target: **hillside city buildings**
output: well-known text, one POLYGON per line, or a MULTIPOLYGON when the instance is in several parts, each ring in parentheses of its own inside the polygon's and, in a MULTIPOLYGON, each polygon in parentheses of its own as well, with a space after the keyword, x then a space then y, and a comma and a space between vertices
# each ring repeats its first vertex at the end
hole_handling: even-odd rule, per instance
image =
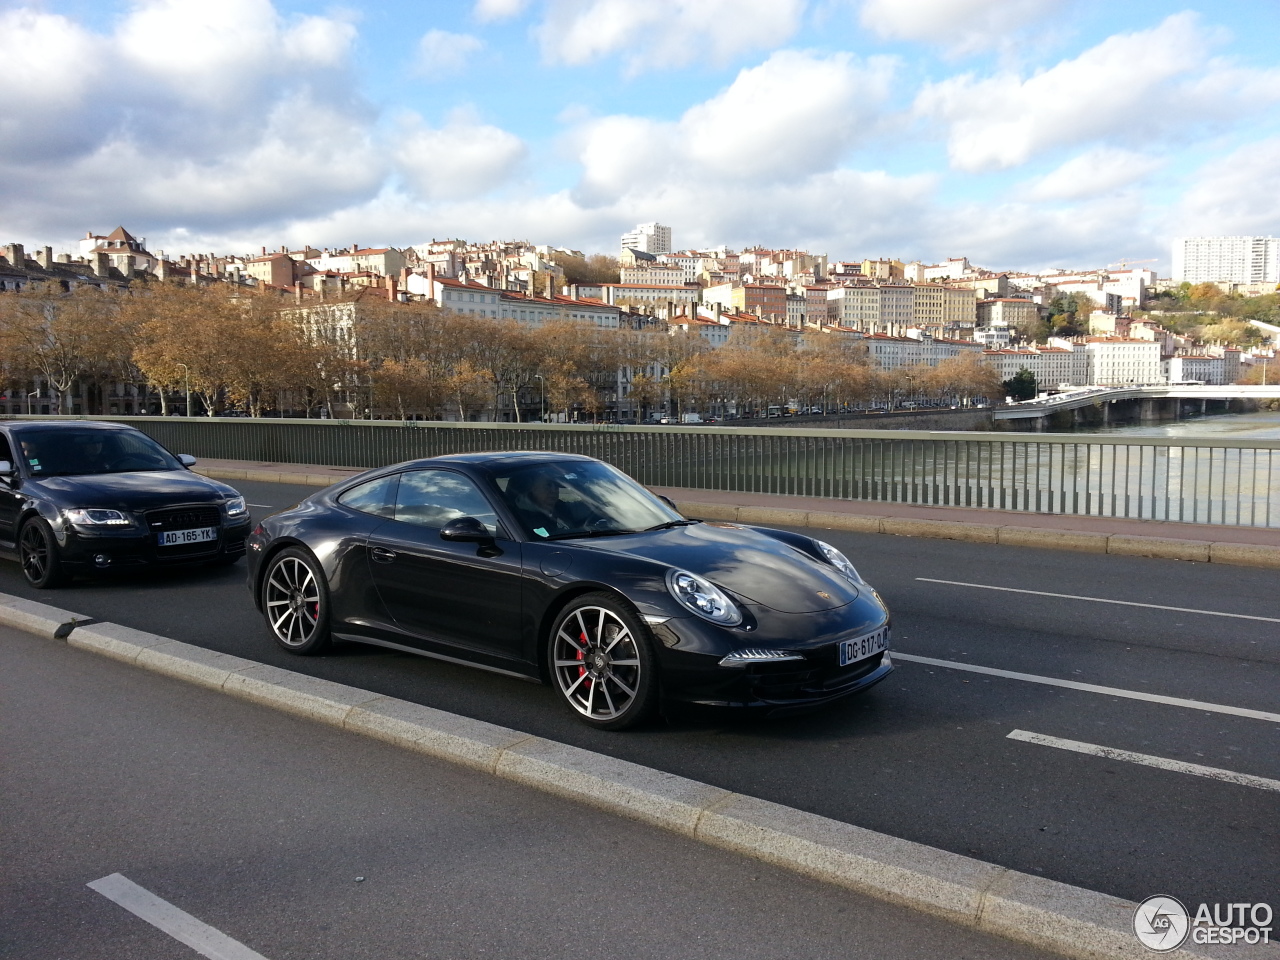
MULTIPOLYGON (((155 253, 121 226, 106 236, 88 232, 72 253, 55 254, 47 245, 30 255, 20 243, 0 247, 0 291, 13 291, 35 282, 53 283, 68 291, 85 284, 123 293, 133 284, 161 280, 227 285, 246 294, 270 294, 294 300, 290 314, 310 332, 355 350, 352 319, 368 297, 391 302, 428 301, 453 312, 538 326, 557 321, 585 322, 603 328, 695 333, 713 348, 725 345, 736 328, 782 327, 801 344, 827 336, 845 337, 884 370, 939 363, 958 356, 978 355, 1006 380, 1025 368, 1043 389, 1167 382, 1233 383, 1254 356, 1222 344, 1195 344, 1150 320, 1132 317, 1160 284, 1154 271, 1130 266, 1087 271, 999 272, 978 267, 962 256, 931 265, 882 257, 830 261, 826 255, 791 249, 674 249, 672 229, 653 221, 623 235, 618 282, 568 283, 562 260, 586 261, 581 252, 522 241, 434 240, 403 249, 376 247, 266 249, 243 255, 155 253), (1082 335, 1031 343, 1024 333, 1045 317, 1053 300, 1068 295, 1093 307, 1082 335)), ((1174 264, 1189 279, 1215 276, 1223 287, 1264 276, 1275 291, 1278 239, 1209 237, 1181 240, 1174 264)))

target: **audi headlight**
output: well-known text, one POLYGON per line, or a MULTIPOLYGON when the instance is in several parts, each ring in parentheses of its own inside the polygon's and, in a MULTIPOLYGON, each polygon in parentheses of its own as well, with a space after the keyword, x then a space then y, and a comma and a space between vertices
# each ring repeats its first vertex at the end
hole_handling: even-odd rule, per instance
POLYGON ((683 570, 672 570, 667 573, 667 582, 670 592, 681 604, 699 617, 722 626, 734 626, 742 622, 742 613, 724 592, 704 578, 683 570))
POLYGON ((823 541, 815 539, 813 541, 819 551, 830 564, 836 568, 852 582, 857 583, 863 582, 856 569, 843 553, 831 545, 823 541))
POLYGON ((225 503, 226 512, 228 516, 233 517, 242 515, 246 513, 248 508, 245 498, 241 497, 229 498, 225 503))
POLYGON ((76 508, 63 511, 67 521, 73 524, 89 526, 127 526, 131 524, 130 519, 120 510, 95 508, 76 508))

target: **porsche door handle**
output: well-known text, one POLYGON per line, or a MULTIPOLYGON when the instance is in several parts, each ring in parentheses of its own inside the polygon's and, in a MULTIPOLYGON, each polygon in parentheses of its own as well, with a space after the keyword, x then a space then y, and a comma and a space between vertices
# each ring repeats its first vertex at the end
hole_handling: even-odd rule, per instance
POLYGON ((379 547, 375 547, 371 549, 371 556, 376 562, 387 563, 393 562, 396 556, 395 552, 379 547))

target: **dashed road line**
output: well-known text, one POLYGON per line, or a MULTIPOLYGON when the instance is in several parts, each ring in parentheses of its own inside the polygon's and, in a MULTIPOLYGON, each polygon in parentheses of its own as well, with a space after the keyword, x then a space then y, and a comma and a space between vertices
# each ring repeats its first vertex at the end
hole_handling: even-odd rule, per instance
POLYGON ((1015 729, 1006 736, 1010 739, 1090 755, 1106 759, 1119 760, 1173 772, 1177 772, 1280 793, 1280 781, 1257 776, 1098 745, 1015 729))
POLYGON ((87 886, 210 960, 267 960, 263 956, 148 891, 119 873, 115 873, 92 882, 87 886))
POLYGON ((931 578, 917 577, 917 581, 998 591, 1109 604, 1121 605, 1186 613, 1276 623, 1280 623, 1280 618, 1259 616, 1181 607, 1066 594, 955 581, 931 578))
POLYGON ((1280 714, 1245 708, 1155 694, 1050 677, 1035 675, 959 662, 908 654, 893 649, 891 656, 894 661, 905 661, 1059 687, 1093 693, 1254 719, 1280 723, 1280 714))

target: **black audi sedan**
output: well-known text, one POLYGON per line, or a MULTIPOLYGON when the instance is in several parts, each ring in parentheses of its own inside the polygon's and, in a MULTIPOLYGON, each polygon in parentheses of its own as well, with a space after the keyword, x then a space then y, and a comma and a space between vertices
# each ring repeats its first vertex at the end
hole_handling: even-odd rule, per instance
POLYGON ((39 588, 53 588, 77 573, 100 573, 151 564, 234 563, 244 554, 250 519, 245 499, 232 487, 190 472, 194 457, 176 457, 142 432, 126 425, 84 421, 0 421, 0 554, 19 560, 28 583, 39 588))
POLYGON ((326 489, 260 522, 248 539, 249 588, 277 643, 296 654, 319 654, 335 638, 374 644, 551 683, 578 718, 598 728, 623 729, 644 720, 662 699, 777 713, 811 708, 869 688, 891 672, 889 614, 843 553, 821 540, 785 531, 684 518, 671 505, 607 463, 581 456, 543 453, 493 453, 444 456, 372 470, 326 489))

